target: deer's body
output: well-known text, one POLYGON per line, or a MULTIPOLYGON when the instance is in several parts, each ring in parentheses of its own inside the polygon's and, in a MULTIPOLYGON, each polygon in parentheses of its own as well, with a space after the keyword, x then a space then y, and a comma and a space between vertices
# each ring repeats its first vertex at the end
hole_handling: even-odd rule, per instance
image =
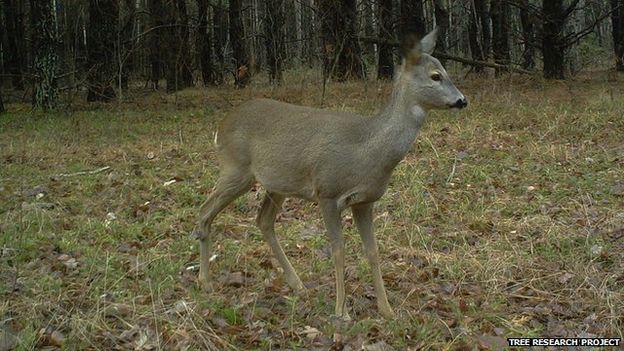
POLYGON ((224 121, 218 133, 217 144, 221 167, 235 169, 239 172, 247 172, 269 192, 316 201, 325 198, 337 199, 340 210, 357 203, 373 202, 379 199, 385 191, 392 170, 410 148, 418 129, 418 124, 397 125, 391 116, 383 113, 377 116, 362 116, 357 114, 330 111, 294 105, 267 99, 257 99, 242 105, 224 121))
POLYGON ((344 266, 344 247, 340 215, 347 206, 352 210, 355 223, 361 235, 365 254, 370 263, 379 311, 388 319, 394 315, 386 297, 372 225, 373 204, 385 193, 392 171, 408 152, 429 109, 436 108, 465 107, 465 97, 455 88, 439 61, 430 56, 435 42, 435 33, 430 33, 414 48, 400 67, 389 103, 377 116, 368 117, 350 113, 329 111, 263 99, 254 100, 240 106, 223 121, 216 138, 221 172, 214 191, 202 206, 198 228, 201 254, 199 280, 206 288, 210 283, 208 268, 211 254, 210 226, 215 217, 224 207, 246 191, 257 181, 266 189, 267 193, 257 219, 258 226, 283 269, 287 282, 296 290, 303 289, 303 285, 278 242, 274 230, 274 220, 285 197, 299 197, 318 202, 330 240, 336 271, 336 316, 348 317, 345 307, 344 266))

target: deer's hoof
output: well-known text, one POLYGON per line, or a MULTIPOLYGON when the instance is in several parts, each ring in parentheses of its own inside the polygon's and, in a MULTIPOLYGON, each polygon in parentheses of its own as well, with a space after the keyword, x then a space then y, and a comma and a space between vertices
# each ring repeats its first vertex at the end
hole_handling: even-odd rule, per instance
POLYGON ((212 282, 205 278, 203 278, 202 279, 201 274, 197 281, 199 288, 204 292, 209 293, 214 291, 214 287, 212 283, 212 282))
POLYGON ((381 316, 382 314, 383 318, 390 320, 396 318, 396 315, 394 311, 390 308, 381 308, 379 309, 381 316))

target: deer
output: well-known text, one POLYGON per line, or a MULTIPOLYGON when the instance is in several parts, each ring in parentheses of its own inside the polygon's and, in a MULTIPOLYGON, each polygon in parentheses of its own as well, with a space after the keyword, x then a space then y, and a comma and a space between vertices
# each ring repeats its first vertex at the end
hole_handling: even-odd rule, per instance
POLYGON ((216 216, 230 203, 258 183, 266 190, 256 221, 259 229, 282 269, 287 284, 296 292, 306 290, 277 239, 274 228, 276 217, 286 197, 302 198, 318 204, 329 240, 335 271, 335 317, 350 320, 345 303, 345 254, 342 227, 342 212, 349 207, 361 238, 364 253, 370 267, 378 311, 383 318, 391 319, 396 316, 389 303, 379 264, 378 246, 373 231, 373 207, 386 191, 393 170, 409 151, 430 109, 461 109, 467 106, 467 99, 456 87, 439 61, 432 56, 437 38, 436 28, 408 49, 396 71, 391 95, 387 104, 377 115, 368 116, 295 105, 268 99, 256 99, 242 104, 223 119, 215 136, 220 173, 213 191, 201 206, 195 234, 200 243, 200 264, 198 283, 205 291, 212 288, 209 272, 212 240, 211 225, 216 216))

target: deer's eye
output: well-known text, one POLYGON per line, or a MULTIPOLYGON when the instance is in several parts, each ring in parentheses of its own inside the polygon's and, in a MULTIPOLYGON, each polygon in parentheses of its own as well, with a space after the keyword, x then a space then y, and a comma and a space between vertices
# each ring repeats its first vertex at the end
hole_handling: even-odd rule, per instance
POLYGON ((435 73, 431 75, 431 78, 432 80, 437 82, 441 81, 442 77, 439 73, 435 73))

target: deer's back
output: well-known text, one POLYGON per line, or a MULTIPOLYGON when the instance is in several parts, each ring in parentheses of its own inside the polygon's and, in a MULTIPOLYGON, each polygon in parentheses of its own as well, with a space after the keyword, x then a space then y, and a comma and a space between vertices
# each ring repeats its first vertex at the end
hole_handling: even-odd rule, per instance
POLYGON ((270 191, 313 199, 323 196, 340 196, 337 193, 357 186, 363 182, 363 176, 371 171, 366 163, 370 161, 370 157, 366 157, 366 142, 370 136, 370 126, 375 118, 349 113, 332 111, 296 105, 265 99, 257 99, 243 104, 224 119, 218 134, 218 147, 222 168, 249 169, 257 180, 270 191))

